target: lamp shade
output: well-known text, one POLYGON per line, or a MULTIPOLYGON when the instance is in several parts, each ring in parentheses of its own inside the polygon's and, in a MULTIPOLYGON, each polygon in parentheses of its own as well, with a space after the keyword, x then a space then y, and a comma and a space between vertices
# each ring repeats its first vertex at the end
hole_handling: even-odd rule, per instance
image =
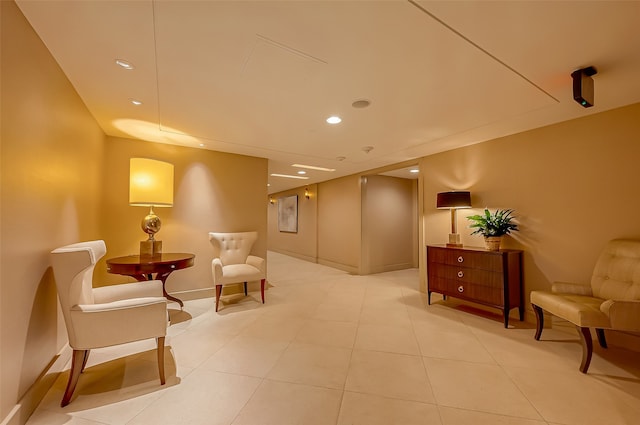
POLYGON ((136 206, 171 207, 173 204, 174 168, 173 164, 161 161, 143 158, 130 158, 130 176, 129 205, 136 206))
POLYGON ((441 209, 450 208, 471 208, 471 200, 469 191, 451 191, 447 192, 442 192, 437 194, 437 203, 436 207, 441 209))

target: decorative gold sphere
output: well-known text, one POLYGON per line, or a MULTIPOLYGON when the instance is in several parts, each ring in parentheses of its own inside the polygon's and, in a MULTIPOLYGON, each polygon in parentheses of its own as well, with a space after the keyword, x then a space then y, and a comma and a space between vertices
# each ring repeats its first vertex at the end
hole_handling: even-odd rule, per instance
POLYGON ((153 213, 150 213, 142 220, 141 225, 142 230, 149 235, 149 240, 154 240, 154 234, 160 230, 161 226, 161 221, 159 217, 153 213))

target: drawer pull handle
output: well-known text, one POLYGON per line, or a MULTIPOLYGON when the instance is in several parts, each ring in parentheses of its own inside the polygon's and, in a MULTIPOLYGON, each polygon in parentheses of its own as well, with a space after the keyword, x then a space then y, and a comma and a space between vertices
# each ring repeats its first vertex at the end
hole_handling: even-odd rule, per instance
POLYGON ((460 278, 464 277, 464 272, 462 271, 458 271, 457 276, 460 278))
POLYGON ((461 284, 457 289, 459 293, 463 293, 464 292, 464 288, 461 284))
POLYGON ((459 263, 463 263, 464 261, 464 260, 463 256, 459 256, 457 259, 457 260, 459 263))

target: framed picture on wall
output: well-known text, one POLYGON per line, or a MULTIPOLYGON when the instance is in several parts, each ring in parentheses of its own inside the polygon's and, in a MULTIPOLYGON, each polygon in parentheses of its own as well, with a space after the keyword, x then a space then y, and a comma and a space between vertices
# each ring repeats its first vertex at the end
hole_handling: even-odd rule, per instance
POLYGON ((293 195, 291 196, 279 198, 278 203, 278 229, 280 232, 297 233, 298 215, 298 195, 293 195))

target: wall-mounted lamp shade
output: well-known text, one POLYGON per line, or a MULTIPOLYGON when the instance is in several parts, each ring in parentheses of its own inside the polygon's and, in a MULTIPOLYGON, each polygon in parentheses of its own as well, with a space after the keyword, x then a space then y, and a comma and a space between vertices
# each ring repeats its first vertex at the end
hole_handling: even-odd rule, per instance
POLYGON ((130 158, 130 180, 129 203, 132 206, 172 207, 173 203, 174 169, 174 165, 166 162, 142 158, 130 158))
POLYGON ((471 203, 470 192, 466 191, 452 191, 448 192, 442 192, 437 194, 437 208, 471 208, 471 203))

